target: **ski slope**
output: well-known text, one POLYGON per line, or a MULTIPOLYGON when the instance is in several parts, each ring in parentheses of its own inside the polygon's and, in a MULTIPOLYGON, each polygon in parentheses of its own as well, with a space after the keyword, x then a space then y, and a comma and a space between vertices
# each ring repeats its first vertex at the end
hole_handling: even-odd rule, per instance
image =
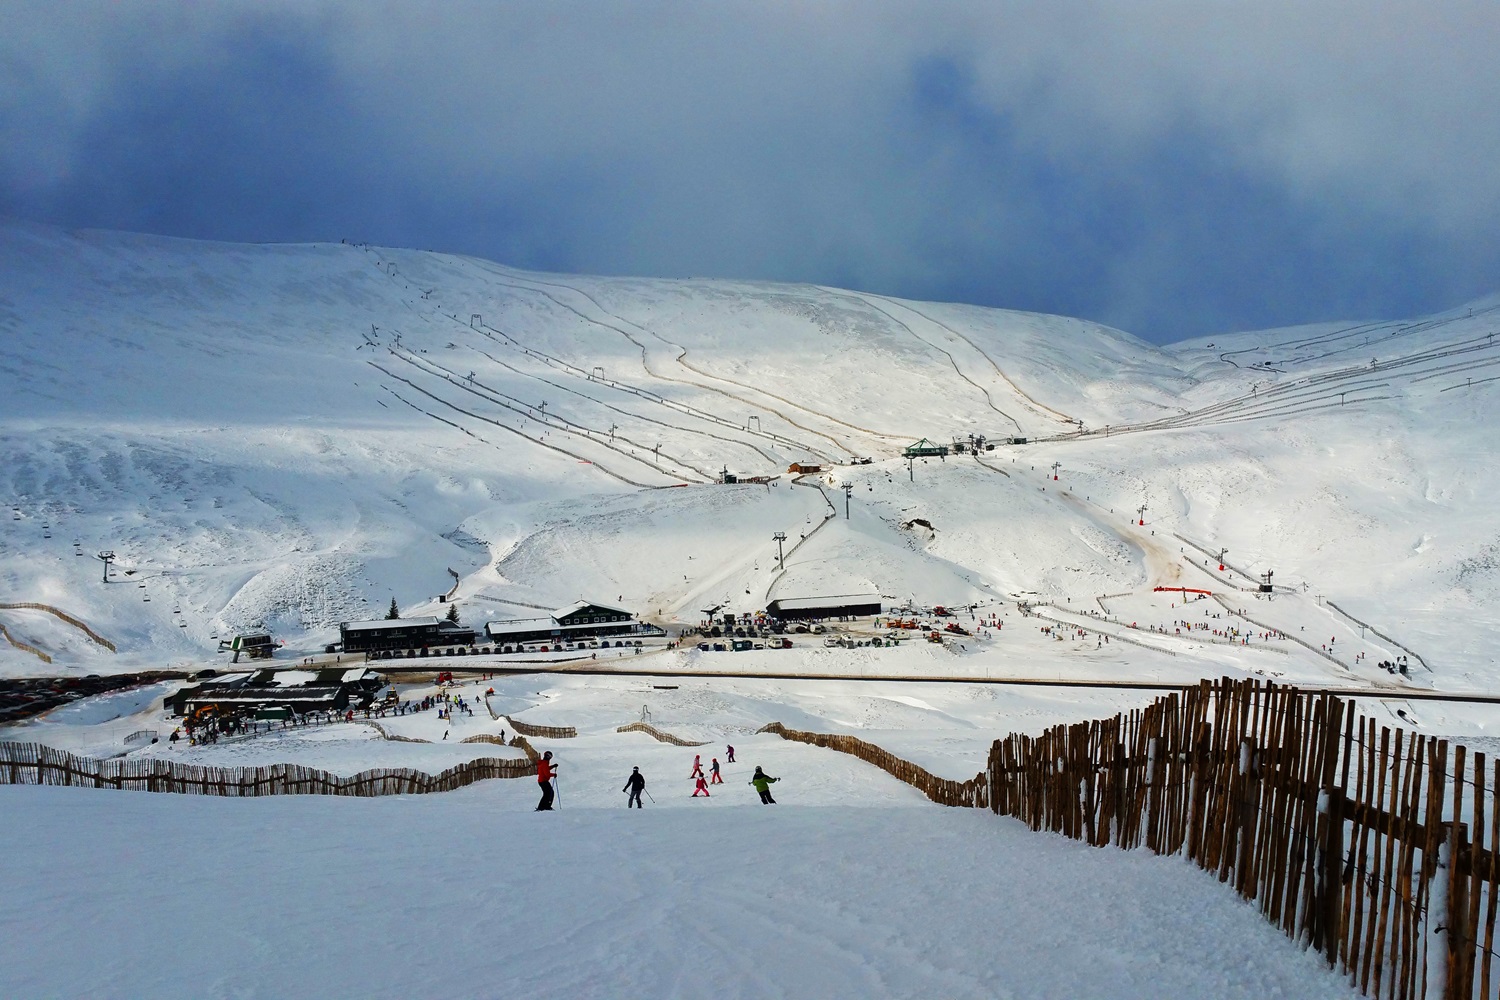
MULTIPOLYGON (((1252 653, 1236 670, 1337 680, 1409 649, 1425 663, 1413 683, 1482 690, 1492 685, 1497 530, 1488 418, 1498 306, 1490 300, 1427 318, 1235 334, 1164 348, 1082 321, 804 286, 713 280, 661 281, 539 274, 454 255, 349 245, 263 246, 215 244, 6 222, 0 226, 3 441, 0 598, 58 606, 112 640, 114 654, 50 615, 0 609, 9 632, 53 662, 0 642, 0 672, 105 672, 143 665, 192 668, 214 662, 217 641, 244 629, 271 628, 293 653, 318 651, 340 621, 380 614, 393 595, 408 614, 427 613, 459 574, 459 605, 474 623, 591 596, 689 624, 711 603, 749 612, 775 597, 876 589, 892 603, 1030 602, 1174 628, 1180 610, 1151 588, 1199 585, 1237 596, 1271 570, 1279 592, 1248 617, 1317 641, 1289 652, 1290 670, 1252 653), (915 439, 971 435, 1027 436, 1033 443, 906 465, 899 450, 915 439), (824 463, 829 471, 796 484, 784 472, 791 461, 824 463), (778 478, 766 485, 713 486, 721 471, 778 478), (780 530, 793 548, 783 572, 769 537, 780 530), (114 582, 103 584, 100 551, 116 553, 114 582)), ((1201 673, 1222 671, 1224 650, 1185 649, 1168 642, 1201 673)), ((1146 651, 1128 669, 1153 670, 1163 658, 1146 651)))

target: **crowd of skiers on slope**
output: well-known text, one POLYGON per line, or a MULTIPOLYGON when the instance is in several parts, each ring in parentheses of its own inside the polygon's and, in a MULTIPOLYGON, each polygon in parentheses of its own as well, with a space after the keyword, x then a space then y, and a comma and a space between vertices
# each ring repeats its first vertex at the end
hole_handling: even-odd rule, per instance
MULTIPOLYGON (((551 751, 546 751, 537 762, 537 780, 542 795, 536 811, 548 811, 553 810, 556 794, 554 782, 557 776, 557 767, 551 751)), ((702 764, 701 755, 696 753, 689 779, 696 783, 691 797, 710 797, 709 785, 724 784, 718 757, 712 757, 707 773, 702 764)), ((628 794, 627 807, 643 808, 642 795, 652 798, 646 790, 646 781, 638 766, 633 768, 621 791, 628 794)), ((749 783, 755 788, 763 804, 776 804, 769 787, 780 779, 765 774, 761 766, 757 766, 749 783)), ((726 746, 726 763, 735 763, 734 746, 726 746)))

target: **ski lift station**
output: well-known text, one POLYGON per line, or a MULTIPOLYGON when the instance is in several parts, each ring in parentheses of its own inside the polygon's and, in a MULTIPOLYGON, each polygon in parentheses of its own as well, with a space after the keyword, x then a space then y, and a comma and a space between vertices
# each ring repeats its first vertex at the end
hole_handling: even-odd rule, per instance
POLYGON ((907 458, 924 457, 939 457, 946 456, 950 450, 949 446, 934 443, 924 438, 906 447, 903 451, 903 457, 907 458))

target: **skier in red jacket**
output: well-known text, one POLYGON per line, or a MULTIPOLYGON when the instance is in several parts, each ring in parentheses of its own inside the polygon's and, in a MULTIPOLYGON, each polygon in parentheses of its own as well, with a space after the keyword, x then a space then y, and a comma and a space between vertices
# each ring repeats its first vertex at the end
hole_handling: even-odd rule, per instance
POLYGON ((696 779, 696 787, 691 797, 698 797, 701 793, 705 798, 710 796, 706 780, 701 772, 696 779))
POLYGON ((556 766, 552 762, 552 751, 546 751, 537 763, 537 778, 541 791, 541 800, 535 811, 550 811, 553 807, 554 792, 551 782, 556 773, 556 766))

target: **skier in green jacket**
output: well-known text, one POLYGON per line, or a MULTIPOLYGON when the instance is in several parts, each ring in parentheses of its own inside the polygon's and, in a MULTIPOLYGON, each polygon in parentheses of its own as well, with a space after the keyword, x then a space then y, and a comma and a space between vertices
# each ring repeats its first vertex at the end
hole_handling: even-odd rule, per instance
POLYGON ((769 785, 780 779, 765 774, 760 766, 757 766, 750 782, 757 790, 763 804, 776 804, 770 793, 769 785))

